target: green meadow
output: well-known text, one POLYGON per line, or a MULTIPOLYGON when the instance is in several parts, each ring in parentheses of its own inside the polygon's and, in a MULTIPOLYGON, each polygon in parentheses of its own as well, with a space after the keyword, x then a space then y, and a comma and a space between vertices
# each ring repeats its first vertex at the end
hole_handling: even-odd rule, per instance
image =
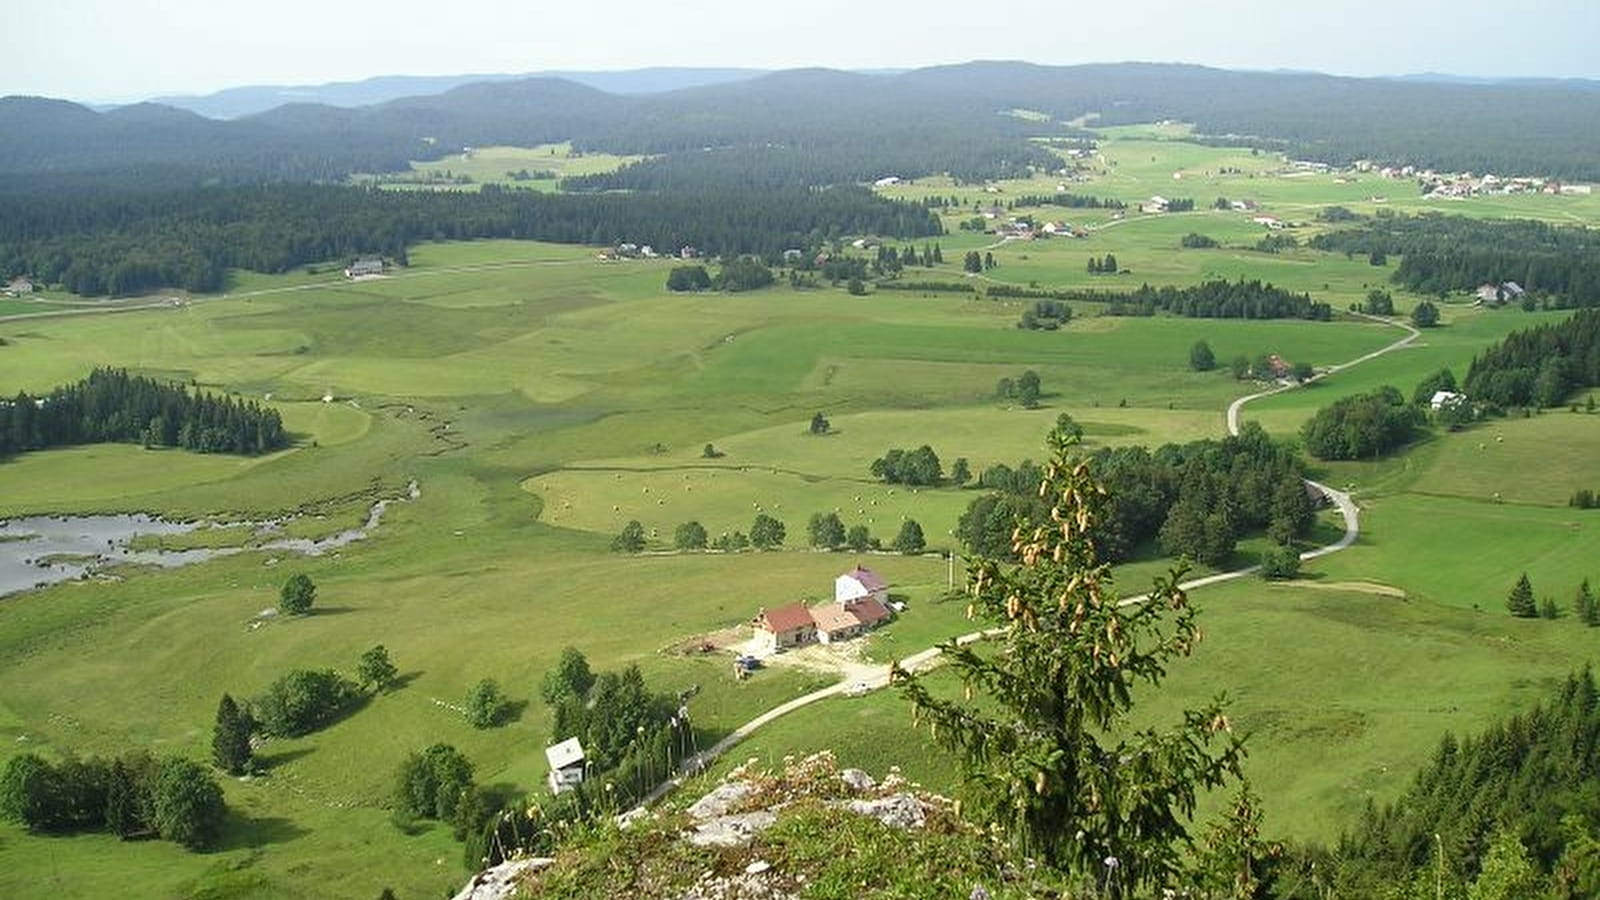
MULTIPOLYGON (((808 516, 830 510, 888 542, 906 517, 920 521, 933 551, 955 549, 951 531, 976 490, 885 485, 869 477, 870 462, 890 449, 932 445, 946 467, 965 456, 973 470, 1044 457, 1043 436, 1062 412, 1083 423, 1089 448, 1220 437, 1229 400, 1261 388, 1232 380, 1227 360, 1269 353, 1326 367, 1378 350, 1403 335, 1399 328, 1341 316, 1330 323, 1114 318, 1087 301, 1060 332, 1017 329, 1024 303, 950 294, 774 288, 747 294, 669 295, 663 286, 673 261, 600 261, 592 248, 491 241, 414 247, 408 268, 352 284, 326 264, 275 277, 235 272, 225 295, 119 314, 0 321, 0 392, 45 391, 107 364, 269 403, 283 414, 293 446, 253 460, 104 445, 39 452, 0 462, 0 515, 137 511, 221 521, 289 515, 289 534, 322 535, 358 524, 374 499, 398 498, 371 537, 316 558, 256 550, 175 571, 126 570, 0 600, 0 760, 29 749, 62 756, 144 748, 205 759, 219 695, 252 696, 291 667, 352 669, 363 649, 385 643, 403 683, 324 731, 263 747, 264 775, 225 783, 231 814, 221 849, 205 854, 96 836, 37 837, 0 825, 0 896, 348 897, 440 895, 467 877, 448 827, 400 828, 388 809, 393 771, 407 754, 443 740, 463 750, 485 783, 539 791, 550 724, 535 687, 565 645, 579 646, 601 670, 638 663, 654 688, 685 692, 702 746, 770 707, 838 679, 837 674, 779 665, 735 682, 725 653, 684 652, 705 636, 742 628, 760 607, 830 597, 834 575, 860 562, 881 571, 911 606, 899 620, 862 642, 866 659, 895 659, 972 628, 947 591, 945 557, 820 553, 804 547, 808 516), (679 522, 700 520, 712 534, 747 529, 758 511, 787 523, 787 546, 775 552, 611 554, 611 536, 637 518, 662 552, 679 522), (477 732, 450 708, 482 677, 496 677, 520 707, 508 725, 477 732), (293 621, 256 619, 295 571, 319 584, 316 614, 293 621), (1042 408, 1023 410, 995 397, 995 382, 1031 369, 1043 379, 1042 408), (1224 367, 1192 373, 1187 351, 1203 338, 1224 367), (832 433, 812 436, 806 425, 820 410, 832 433)), ((1600 487, 1600 417, 1560 409, 1434 435, 1392 459, 1315 467, 1319 477, 1356 488, 1364 532, 1351 550, 1318 560, 1290 587, 1245 580, 1196 591, 1208 640, 1143 707, 1152 722, 1224 691, 1252 745, 1250 772, 1276 832, 1329 840, 1363 802, 1395 795, 1446 730, 1465 732, 1526 705, 1555 679, 1595 658, 1596 637, 1572 620, 1513 622, 1502 604, 1519 572, 1565 604, 1580 577, 1600 578, 1600 514, 1565 507, 1572 490, 1600 487)), ((1045 288, 1108 288, 1249 276, 1308 292, 1341 310, 1387 280, 1388 270, 1299 248, 1272 255, 1251 249, 1265 230, 1244 214, 1205 209, 1217 195, 1256 199, 1268 213, 1309 222, 1323 204, 1421 207, 1408 183, 1294 174, 1277 157, 1183 143, 1181 128, 1110 129, 1080 193, 1139 201, 1153 194, 1194 197, 1202 210, 1172 215, 1053 209, 1027 211, 1089 227, 1089 238, 1019 243, 956 230, 973 205, 1056 191, 1057 176, 1002 184, 997 195, 935 179, 884 189, 893 196, 958 195, 930 280, 958 281, 962 252, 983 248, 999 262, 984 278, 1045 288), (1111 252, 1129 275, 1089 276, 1088 257, 1111 252), (1191 230, 1216 237, 1219 249, 1180 250, 1191 230)), ((773 723, 720 764, 832 747, 842 763, 952 787, 953 762, 914 732, 898 698, 881 693, 826 701, 773 723)), ((1558 315, 1447 304, 1443 323, 1411 347, 1249 406, 1244 415, 1285 438, 1332 398, 1389 383, 1405 391, 1443 365, 1463 376, 1475 352, 1509 332, 1558 315)), ((471 159, 422 164, 492 180, 509 170, 621 164, 551 148, 476 150, 471 159)), ((1588 198, 1530 197, 1450 205, 1452 211, 1600 220, 1588 198)), ((1118 570, 1120 588, 1132 595, 1165 562, 1148 557, 1118 570)), ((189 537, 189 547, 244 537, 226 528, 189 537)))

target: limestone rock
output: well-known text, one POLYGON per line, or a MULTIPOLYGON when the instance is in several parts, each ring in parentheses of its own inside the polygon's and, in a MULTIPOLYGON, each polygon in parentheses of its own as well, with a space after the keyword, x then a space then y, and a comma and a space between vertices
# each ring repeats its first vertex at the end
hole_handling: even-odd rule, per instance
POLYGON ((886 826, 900 829, 921 828, 925 822, 926 808, 922 800, 910 793, 899 793, 878 799, 850 801, 846 806, 851 812, 876 819, 886 826))
POLYGON ((734 781, 721 784, 698 800, 688 808, 687 813, 694 821, 702 822, 726 815, 746 800, 755 790, 748 782, 734 781))
POLYGON ((876 781, 867 773, 861 769, 848 768, 839 773, 840 780, 848 787, 857 792, 863 793, 874 789, 877 785, 876 781))
POLYGON ((757 835, 776 823, 778 814, 769 810, 758 810, 750 812, 726 815, 703 822, 688 832, 686 836, 688 842, 697 846, 740 847, 747 844, 757 835))
POLYGON ((508 861, 479 873, 459 892, 454 896, 453 900, 508 900, 518 893, 522 878, 527 873, 541 870, 554 864, 554 858, 533 857, 508 861))

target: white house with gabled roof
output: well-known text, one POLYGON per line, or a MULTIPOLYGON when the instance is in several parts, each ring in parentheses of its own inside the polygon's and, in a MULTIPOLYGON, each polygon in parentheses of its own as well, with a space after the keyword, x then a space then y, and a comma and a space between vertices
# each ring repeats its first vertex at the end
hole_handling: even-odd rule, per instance
POLYGON ((585 755, 578 738, 573 737, 548 747, 545 752, 550 769, 547 779, 552 794, 560 794, 575 787, 583 782, 586 762, 585 755))

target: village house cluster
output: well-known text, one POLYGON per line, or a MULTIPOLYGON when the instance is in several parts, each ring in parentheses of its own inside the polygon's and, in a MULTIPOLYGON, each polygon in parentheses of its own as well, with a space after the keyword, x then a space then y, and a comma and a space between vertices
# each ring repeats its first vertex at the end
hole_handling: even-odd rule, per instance
POLYGON ((888 582, 871 570, 859 566, 835 578, 834 601, 813 607, 797 602, 761 612, 754 618, 758 648, 769 653, 813 643, 829 644, 847 640, 874 628, 891 618, 888 595, 888 582))

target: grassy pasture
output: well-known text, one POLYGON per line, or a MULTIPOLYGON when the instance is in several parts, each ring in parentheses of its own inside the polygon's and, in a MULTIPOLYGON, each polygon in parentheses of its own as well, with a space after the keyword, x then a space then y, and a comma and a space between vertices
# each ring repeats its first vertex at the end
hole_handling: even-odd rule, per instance
MULTIPOLYGON (((479 190, 483 184, 498 184, 546 192, 557 191, 560 178, 611 172, 644 157, 574 151, 569 143, 560 143, 528 148, 501 146, 474 148, 463 153, 449 154, 437 160, 413 161, 411 165, 411 179, 389 177, 379 183, 388 188, 416 190, 479 190), (428 183, 429 176, 445 174, 471 178, 468 184, 428 183), (526 169, 531 173, 555 172, 556 178, 513 179, 510 174, 526 169)), ((358 175, 351 179, 359 183, 374 180, 372 175, 358 175)))
MULTIPOLYGON (((298 439, 294 449, 252 461, 104 446, 31 454, 0 463, 0 513, 143 509, 184 516, 309 510, 292 528, 314 534, 355 523, 371 498, 419 481, 421 498, 392 506, 375 537, 315 560, 254 552, 176 572, 137 572, 0 600, 0 759, 23 748, 88 754, 141 746, 204 758, 218 694, 251 695, 291 666, 351 668, 363 648, 386 643, 406 684, 322 733, 266 747, 267 776, 226 785, 234 815, 223 850, 198 857, 155 843, 123 845, 99 837, 37 838, 0 826, 0 895, 15 896, 370 897, 389 884, 404 896, 438 894, 462 881, 458 847, 442 827, 406 834, 388 821, 389 777, 405 753, 447 740, 477 762, 480 781, 537 789, 549 723, 533 686, 565 644, 580 646, 600 669, 637 662, 660 690, 701 687, 690 707, 704 742, 826 678, 775 668, 736 684, 721 656, 681 656, 670 648, 790 599, 821 600, 854 555, 807 552, 611 556, 605 545, 624 520, 638 517, 666 543, 679 521, 746 530, 758 504, 788 523, 790 548, 803 546, 806 517, 833 508, 888 541, 903 515, 921 520, 932 546, 942 546, 972 491, 894 489, 870 481, 866 465, 889 448, 932 444, 946 464, 966 455, 974 468, 1043 455, 1042 435, 1062 410, 1086 425, 1091 446, 1219 436, 1226 402, 1252 387, 1186 368, 1190 344, 1204 337, 1220 359, 1271 352, 1325 366, 1391 343, 1401 332, 1374 324, 1111 319, 1087 302, 1061 332, 1020 332, 1021 301, 778 288, 746 295, 669 296, 662 288, 671 261, 599 263, 591 248, 487 241, 415 247, 408 270, 352 285, 320 266, 275 277, 236 273, 228 295, 165 310, 0 324, 0 391, 43 390, 109 364, 259 398, 270 392, 298 439), (529 704, 505 728, 478 733, 447 708, 486 675, 529 704), (291 571, 306 571, 319 583, 319 615, 249 628, 291 571), (996 380, 1038 370, 1048 395, 1039 411, 1008 409, 992 397, 996 380), (820 409, 838 433, 813 439, 805 424, 820 409), (707 442, 727 455, 701 460, 707 442)), ((1364 533, 1357 547, 1314 564, 1304 584, 1270 588, 1251 580, 1197 592, 1209 639, 1146 710, 1153 721, 1223 689, 1236 698, 1235 722, 1254 733, 1251 771, 1276 831, 1328 838, 1366 797, 1392 797, 1445 729, 1465 730, 1524 705, 1550 681, 1592 657, 1593 636, 1571 622, 1512 622, 1499 605, 1519 570, 1563 602, 1598 552, 1593 521, 1562 506, 1573 488, 1598 487, 1592 418, 1555 411, 1434 438, 1396 459, 1325 467, 1319 474, 1361 487, 1364 533), (1408 599, 1340 588, 1358 580, 1397 586, 1408 599)), ((1343 306, 1388 277, 1365 263, 1298 250, 1272 256, 1244 249, 1264 232, 1237 212, 1154 216, 1046 208, 1033 214, 1097 226, 1089 239, 995 246, 994 280, 1063 288, 1189 283, 1203 277, 1262 277, 1343 306), (1091 278, 1084 262, 1109 251, 1133 274, 1091 278), (1189 230, 1217 237, 1221 250, 1179 250, 1189 230)), ((1108 131, 1105 168, 1072 192, 1106 196, 1252 197, 1287 219, 1377 187, 1317 176, 1278 177, 1276 158, 1175 142, 1182 128, 1108 131)), ((927 784, 948 783, 953 771, 890 694, 812 706, 759 735, 728 761, 833 746, 843 762, 881 773, 893 763, 927 784)), ((1248 408, 1246 415, 1285 435, 1334 397, 1391 382, 1405 390, 1441 364, 1463 375, 1473 352, 1506 333, 1550 316, 1446 306, 1444 325, 1407 350, 1248 408)), ((911 611, 872 639, 866 655, 885 660, 969 629, 960 602, 939 602, 948 569, 940 557, 866 556, 911 601, 911 611)), ((997 196, 930 180, 884 190, 908 197, 953 193, 981 203, 1056 190, 1055 177, 1006 184, 997 196)), ((994 237, 953 231, 939 240, 949 264, 907 277, 957 280, 961 252, 993 246, 994 237)), ((1592 215, 1578 198, 1516 198, 1535 216, 1592 215)), ((536 149, 522 158, 477 151, 485 176, 540 164, 536 149)), ((1146 559, 1118 570, 1121 589, 1135 594, 1161 562, 1146 559)))

